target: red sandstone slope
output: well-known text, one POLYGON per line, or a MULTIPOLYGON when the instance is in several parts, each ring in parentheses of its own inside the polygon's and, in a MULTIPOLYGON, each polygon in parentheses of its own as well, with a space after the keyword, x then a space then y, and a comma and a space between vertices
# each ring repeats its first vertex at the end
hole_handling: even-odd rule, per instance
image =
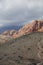
POLYGON ((28 34, 34 32, 43 32, 43 20, 33 20, 32 23, 27 24, 22 27, 19 31, 14 33, 13 36, 15 38, 20 37, 20 36, 28 34))

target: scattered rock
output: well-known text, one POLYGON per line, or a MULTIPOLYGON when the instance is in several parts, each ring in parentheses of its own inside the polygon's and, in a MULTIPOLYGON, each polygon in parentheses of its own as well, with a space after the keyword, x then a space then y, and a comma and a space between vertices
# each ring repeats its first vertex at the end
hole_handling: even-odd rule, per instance
POLYGON ((43 65, 43 63, 39 63, 36 65, 43 65))

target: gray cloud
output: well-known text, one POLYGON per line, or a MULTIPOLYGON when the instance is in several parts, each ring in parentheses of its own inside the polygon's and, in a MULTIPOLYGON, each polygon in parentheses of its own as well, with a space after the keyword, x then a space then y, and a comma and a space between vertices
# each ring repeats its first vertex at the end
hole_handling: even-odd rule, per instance
POLYGON ((29 21, 34 19, 38 19, 42 17, 43 15, 43 0, 0 0, 0 23, 1 25, 6 23, 17 22, 27 23, 29 21))

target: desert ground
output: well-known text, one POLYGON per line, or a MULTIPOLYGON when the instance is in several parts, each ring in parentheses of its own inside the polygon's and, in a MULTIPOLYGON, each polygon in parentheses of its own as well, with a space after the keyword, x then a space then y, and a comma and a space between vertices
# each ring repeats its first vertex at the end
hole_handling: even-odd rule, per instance
POLYGON ((0 35, 0 65, 43 65, 43 33, 39 32, 41 33, 38 32, 33 33, 29 34, 28 34, 21 37, 15 39, 11 37, 7 37, 2 35, 0 35))

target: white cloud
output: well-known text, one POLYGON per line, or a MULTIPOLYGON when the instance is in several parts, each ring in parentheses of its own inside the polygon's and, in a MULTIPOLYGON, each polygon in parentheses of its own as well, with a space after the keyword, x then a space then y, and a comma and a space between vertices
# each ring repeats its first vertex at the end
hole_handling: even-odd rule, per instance
POLYGON ((39 7, 39 8, 43 6, 43 0, 3 0, 5 1, 2 0, 0 3, 0 9, 1 9, 5 11, 11 10, 12 9, 16 9, 14 10, 19 9, 23 8, 21 9, 26 8, 30 9, 35 7, 39 7))
POLYGON ((22 20, 22 22, 25 21, 25 22, 29 20, 40 18, 42 15, 43 17, 43 0, 0 0, 0 23, 4 23, 7 22, 5 23, 12 22, 16 22, 22 20), (2 21, 1 22, 1 20, 2 20, 2 21))
POLYGON ((0 23, 0 27, 3 27, 5 25, 1 24, 0 23))

